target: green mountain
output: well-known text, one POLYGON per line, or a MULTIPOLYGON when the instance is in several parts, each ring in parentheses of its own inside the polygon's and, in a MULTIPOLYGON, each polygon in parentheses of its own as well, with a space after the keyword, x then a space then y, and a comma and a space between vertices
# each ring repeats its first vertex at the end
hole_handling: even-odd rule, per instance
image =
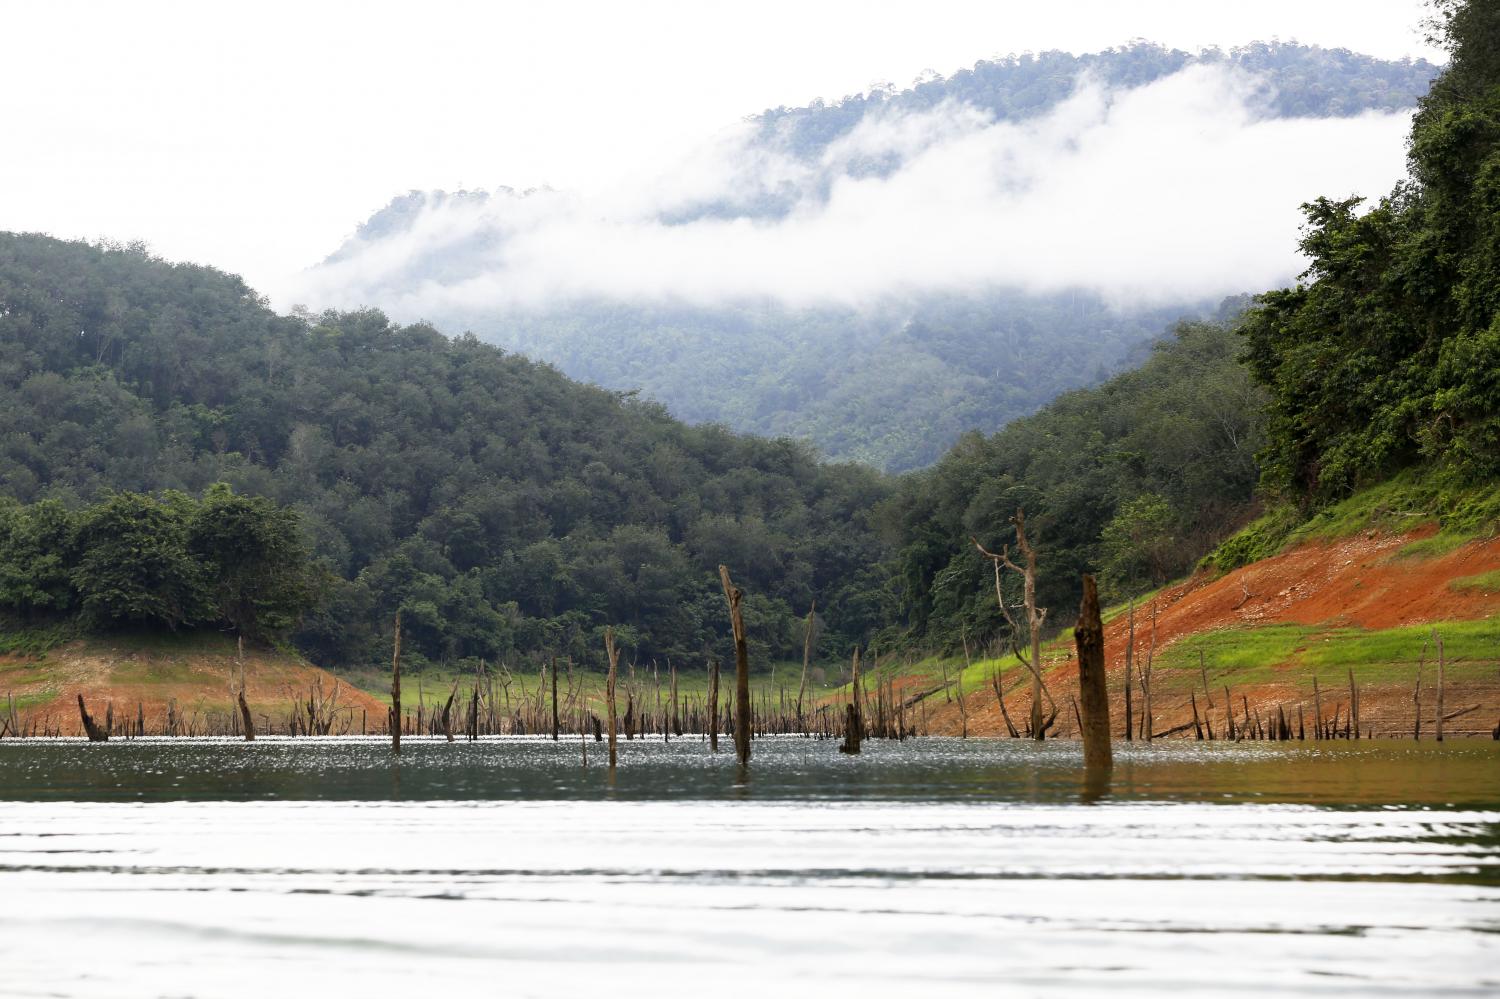
MULTIPOLYGON (((376 305, 405 320, 421 318, 452 334, 469 329, 482 339, 555 364, 570 376, 619 390, 637 389, 688 422, 718 421, 736 430, 810 440, 823 454, 898 472, 928 466, 967 430, 995 430, 1072 389, 1095 384, 1142 361, 1147 345, 1179 318, 1208 319, 1222 294, 1259 292, 1255 282, 1201 294, 1186 286, 1149 296, 1101 294, 1084 267, 1053 291, 989 280, 959 291, 890 288, 855 304, 800 305, 749 292, 701 301, 668 292, 658 296, 608 295, 592 290, 508 306, 489 304, 490 284, 524 263, 510 258, 518 234, 542 219, 568 216, 577 207, 564 192, 410 191, 377 212, 313 274, 312 300, 376 305)), ((1425 61, 1383 61, 1342 50, 1278 43, 1192 53, 1139 43, 1081 57, 1057 51, 978 62, 973 68, 903 90, 877 89, 832 103, 768 110, 754 117, 731 157, 730 176, 699 192, 692 164, 664 204, 643 209, 661 236, 692 224, 720 224, 764 232, 784 220, 795 227, 824 208, 841 185, 894 175, 955 128, 979 121, 1023 130, 1092 86, 1118 96, 1192 69, 1233 71, 1256 83, 1247 101, 1255 120, 1340 118, 1412 108, 1438 69, 1425 61)), ((619 253, 609 245, 588 245, 580 255, 619 253)), ((912 240, 930 236, 915 219, 912 240)), ((996 243, 1026 238, 996 231, 996 243)), ((1075 235, 1081 245, 1091 239, 1086 224, 1075 235)), ((996 183, 1028 185, 1025 176, 996 183)), ((644 220, 621 218, 621 229, 644 220)))
POLYGON ((0 246, 0 493, 28 503, 50 498, 75 508, 115 490, 203 492, 218 481, 291 508, 299 515, 307 546, 335 580, 322 606, 294 634, 299 647, 324 665, 370 665, 388 656, 390 621, 399 606, 414 663, 548 653, 597 658, 602 627, 613 624, 634 657, 694 661, 722 645, 728 622, 716 566, 727 564, 746 593, 759 657, 800 655, 803 618, 816 598, 830 649, 844 646, 880 626, 879 545, 869 512, 889 491, 889 482, 865 467, 818 464, 805 445, 680 424, 656 404, 576 383, 552 369, 466 337, 450 340, 427 326, 396 326, 376 312, 294 317, 276 315, 239 279, 205 267, 167 263, 133 248, 106 248, 6 233, 0 246))

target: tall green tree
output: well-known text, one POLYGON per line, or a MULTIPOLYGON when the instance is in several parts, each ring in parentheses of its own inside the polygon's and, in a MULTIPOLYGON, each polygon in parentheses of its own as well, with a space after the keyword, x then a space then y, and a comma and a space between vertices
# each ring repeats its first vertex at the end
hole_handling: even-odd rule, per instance
POLYGON ((210 583, 203 566, 188 548, 188 524, 192 511, 190 498, 171 492, 160 498, 122 492, 83 512, 77 534, 79 557, 71 575, 85 620, 96 626, 131 624, 164 626, 171 629, 200 623, 212 615, 210 583))
POLYGON ((293 511, 278 506, 266 498, 236 495, 227 484, 217 483, 208 490, 186 523, 186 548, 199 563, 216 620, 248 637, 261 640, 284 636, 299 624, 302 612, 311 603, 317 581, 293 511))

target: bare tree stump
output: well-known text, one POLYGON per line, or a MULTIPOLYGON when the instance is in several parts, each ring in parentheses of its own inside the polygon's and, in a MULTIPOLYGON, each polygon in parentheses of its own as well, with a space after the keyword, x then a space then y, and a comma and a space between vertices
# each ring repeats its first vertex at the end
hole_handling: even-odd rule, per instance
POLYGON ((1100 613, 1096 583, 1093 575, 1083 575, 1083 596, 1078 620, 1073 630, 1078 655, 1081 708, 1080 726, 1084 743, 1085 768, 1091 770, 1107 770, 1113 765, 1110 738, 1109 707, 1105 666, 1104 633, 1100 613))
POLYGON ((736 679, 734 737, 738 761, 742 766, 748 764, 751 757, 751 702, 749 690, 749 672, 747 640, 741 610, 743 592, 732 584, 727 566, 720 565, 721 581, 729 607, 736 655, 736 679))
POLYGON ((77 696, 77 702, 83 727, 88 740, 92 742, 103 742, 109 740, 109 732, 97 724, 86 709, 83 696, 80 692, 77 696))
POLYGON ((395 614, 393 642, 393 661, 390 714, 388 723, 392 738, 392 752, 399 756, 401 746, 402 712, 401 703, 400 672, 401 617, 399 609, 395 614))

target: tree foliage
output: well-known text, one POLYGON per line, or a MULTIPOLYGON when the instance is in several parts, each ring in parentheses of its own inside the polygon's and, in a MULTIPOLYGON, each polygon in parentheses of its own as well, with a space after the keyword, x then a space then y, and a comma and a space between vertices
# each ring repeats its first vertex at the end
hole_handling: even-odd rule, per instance
POLYGON ((1247 364, 1272 395, 1264 461, 1267 487, 1310 504, 1332 500, 1415 464, 1434 464, 1472 481, 1500 475, 1500 135, 1500 16, 1493 4, 1439 3, 1436 29, 1453 54, 1450 66, 1421 101, 1410 135, 1408 179, 1367 211, 1359 199, 1319 199, 1303 207, 1308 219, 1301 245, 1311 263, 1298 286, 1265 294, 1245 325, 1247 364))
POLYGON ((201 502, 179 492, 109 494, 96 503, 72 511, 55 499, 26 506, 9 499, 0 504, 0 609, 28 623, 73 617, 89 628, 143 627, 147 628, 220 627, 254 639, 271 640, 288 635, 315 597, 315 572, 301 540, 294 514, 263 499, 238 497, 224 485, 215 485, 201 502))
POLYGON ((1041 605, 1064 609, 1077 603, 1080 576, 1103 568, 1116 594, 1155 584, 1189 569, 1212 544, 1252 514, 1258 470, 1253 456, 1262 445, 1262 395, 1236 357, 1239 342, 1232 321, 1242 302, 1228 302, 1220 323, 1180 323, 1173 336, 1158 343, 1146 363, 1095 388, 1073 392, 993 435, 968 434, 930 470, 903 477, 895 497, 882 508, 882 524, 895 551, 891 575, 897 581, 903 633, 928 645, 954 647, 963 638, 982 641, 1003 632, 989 568, 967 540, 973 534, 991 551, 1012 540, 1006 525, 1017 508, 1026 509, 1028 529, 1039 555, 1038 592, 1041 605))
MULTIPOLYGON (((198 620, 205 611, 178 592, 148 603, 139 583, 187 558, 218 573, 208 598, 216 618, 284 627, 302 596, 280 587, 281 554, 291 548, 289 510, 297 514, 298 536, 330 576, 321 603, 294 632, 302 649, 328 665, 369 665, 387 657, 391 616, 402 607, 412 663, 547 652, 594 658, 605 624, 634 637, 631 655, 696 661, 726 633, 716 565, 728 562, 748 593, 757 658, 800 655, 800 621, 816 596, 834 651, 879 627, 885 607, 866 588, 884 554, 869 518, 890 482, 866 467, 820 464, 810 448, 787 439, 763 440, 675 421, 657 404, 571 382, 558 372, 466 337, 448 339, 426 325, 398 326, 376 311, 277 316, 240 280, 208 268, 164 263, 135 248, 96 247, 27 235, 0 235, 0 493, 50 509, 76 509, 115 490, 205 495, 180 537, 153 521, 154 549, 139 532, 120 535, 149 555, 136 578, 90 574, 90 606, 112 619, 198 620)), ((29 572, 10 587, 34 586, 33 606, 51 606, 47 572, 29 572)), ((167 518, 169 501, 136 499, 145 517, 167 518)))

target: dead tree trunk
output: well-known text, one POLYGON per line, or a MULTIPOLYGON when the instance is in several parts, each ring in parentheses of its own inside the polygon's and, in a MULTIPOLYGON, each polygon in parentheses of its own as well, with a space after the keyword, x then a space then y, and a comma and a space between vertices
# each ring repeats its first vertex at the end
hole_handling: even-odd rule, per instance
POLYGON ((816 601, 813 600, 807 617, 804 640, 804 657, 796 704, 796 709, 799 727, 804 735, 808 733, 804 719, 803 706, 814 636, 816 601))
POLYGON ((1132 597, 1128 611, 1128 630, 1124 669, 1124 734, 1126 742, 1134 739, 1133 725, 1133 660, 1134 638, 1134 601, 1132 597))
POLYGON ((246 700, 243 684, 237 692, 237 705, 241 717, 245 741, 255 741, 255 732, 252 714, 246 700))
POLYGON ((1360 738, 1360 727, 1359 696, 1353 675, 1352 667, 1348 667, 1348 672, 1351 702, 1350 707, 1351 719, 1353 727, 1353 737, 1356 739, 1360 738))
POLYGON ((550 660, 552 707, 552 741, 559 741, 560 722, 559 713, 557 664, 555 656, 550 660))
POLYGON ((605 640, 608 663, 608 670, 606 682, 606 693, 608 748, 608 764, 611 769, 615 769, 617 762, 617 731, 618 727, 617 716, 616 692, 618 653, 614 640, 612 627, 606 627, 605 640))
MULTIPOLYGON (((244 741, 255 741, 255 736, 253 718, 245 697, 246 680, 243 649, 243 639, 242 635, 237 635, 237 664, 239 668, 238 685, 236 693, 236 702, 242 726, 244 741)), ((138 725, 143 735, 143 720, 138 725)))
POLYGON ((1142 673, 1143 691, 1142 718, 1143 738, 1149 743, 1154 736, 1154 710, 1152 692, 1152 673, 1157 636, 1157 604, 1153 599, 1151 611, 1151 632, 1146 663, 1142 673))
POLYGON ((971 664, 971 660, 965 631, 961 636, 965 657, 965 668, 958 671, 956 695, 961 719, 961 738, 966 739, 968 734, 967 727, 967 712, 963 686, 965 672, 971 664))
POLYGON ((447 742, 451 743, 455 741, 452 728, 451 710, 458 690, 458 682, 456 679, 443 708, 441 716, 441 725, 447 742))
POLYGON ((1442 742, 1444 737, 1445 655, 1443 641, 1440 634, 1434 628, 1433 637, 1438 658, 1438 674, 1436 700, 1435 738, 1436 742, 1442 742))
POLYGON ((1425 663, 1426 641, 1424 642, 1417 667, 1413 697, 1414 707, 1414 741, 1420 741, 1421 717, 1421 689, 1422 673, 1425 663))
POLYGON ((80 692, 77 696, 77 702, 83 727, 88 741, 95 742, 109 741, 109 732, 104 728, 98 725, 90 715, 86 708, 83 696, 80 692))
POLYGON ((997 697, 997 701, 1002 718, 1010 738, 1019 738, 1019 734, 1008 712, 1004 699, 1001 671, 997 667, 992 676, 992 685, 997 697))
POLYGON ((853 651, 852 666, 851 693, 850 703, 846 707, 845 730, 845 740, 838 748, 841 753, 860 754, 863 731, 859 669, 860 663, 860 653, 857 646, 853 651))
POLYGON ((1019 508, 1011 521, 1016 533, 1017 546, 1025 564, 1024 569, 1008 558, 1008 544, 998 555, 988 551, 971 535, 971 540, 980 553, 993 562, 997 604, 1011 628, 1013 653, 1031 672, 1031 692, 1030 733, 1033 739, 1041 741, 1050 722, 1043 719, 1042 700, 1044 693, 1053 707, 1052 718, 1056 716, 1057 708, 1043 682, 1041 670, 1041 635, 1048 609, 1037 607, 1035 596, 1036 572, 1036 553, 1026 536, 1024 510, 1019 508), (1029 659, 1021 654, 1018 637, 1019 629, 1004 598, 1001 577, 1002 567, 1018 573, 1023 579, 1023 607, 1026 613, 1030 650, 1029 659))
POLYGON ((709 672, 708 715, 706 725, 711 753, 716 753, 718 748, 719 690, 719 676, 720 672, 719 663, 716 658, 711 658, 709 672))
POLYGON ((670 707, 671 715, 670 724, 673 735, 680 738, 683 733, 682 725, 677 671, 674 664, 669 661, 670 679, 670 707))
POLYGON ((401 616, 399 610, 395 614, 393 646, 393 664, 389 726, 392 737, 392 749, 394 754, 400 755, 402 719, 400 675, 401 616))
POLYGON ((1084 744, 1085 767, 1089 770, 1108 770, 1112 765, 1108 695, 1105 668, 1104 634, 1095 579, 1092 575, 1083 575, 1083 596, 1078 619, 1074 629, 1075 642, 1078 654, 1081 709, 1080 727, 1084 744))
POLYGON ((732 584, 727 566, 720 565, 721 581, 729 607, 736 657, 736 679, 734 737, 738 761, 742 766, 748 764, 751 756, 751 704, 749 686, 748 648, 741 610, 743 592, 732 584))

